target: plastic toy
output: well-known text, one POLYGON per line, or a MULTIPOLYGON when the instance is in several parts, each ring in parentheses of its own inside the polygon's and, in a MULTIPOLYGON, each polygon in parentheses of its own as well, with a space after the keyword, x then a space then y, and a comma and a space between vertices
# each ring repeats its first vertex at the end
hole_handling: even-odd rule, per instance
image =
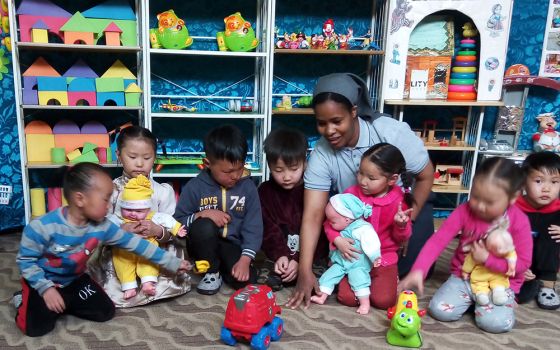
POLYGON ((396 304, 387 310, 387 316, 391 321, 391 325, 386 337, 387 342, 392 345, 405 347, 418 348, 422 346, 422 338, 420 333, 421 323, 421 317, 425 316, 426 310, 418 310, 417 296, 413 291, 405 290, 400 294, 396 304))
POLYGON ((197 109, 194 107, 189 107, 177 104, 171 103, 171 102, 169 99, 167 103, 162 103, 160 104, 160 108, 165 109, 171 112, 178 112, 183 111, 192 112, 196 112, 197 109))
POLYGON ((219 51, 226 51, 228 50, 238 52, 245 52, 253 50, 258 46, 259 41, 256 37, 253 29, 251 26, 250 22, 244 20, 239 11, 225 18, 224 17, 225 28, 225 32, 218 32, 216 35, 219 51))
POLYGON ((179 49, 183 49, 192 45, 193 41, 192 37, 190 37, 189 32, 184 21, 177 16, 174 12, 175 11, 170 9, 157 15, 158 23, 158 29, 154 28, 150 29, 150 41, 152 48, 179 49))
POLYGON ((554 113, 541 113, 536 118, 539 123, 539 131, 533 135, 534 146, 533 147, 534 151, 543 151, 560 152, 560 133, 554 129, 556 129, 557 124, 554 113))
POLYGON ((226 312, 226 316, 221 331, 221 339, 226 345, 234 346, 238 340, 244 340, 250 342, 252 349, 267 349, 272 341, 276 341, 281 338, 283 331, 283 320, 276 315, 281 313, 281 308, 277 306, 275 296, 270 287, 263 285, 255 285, 251 284, 243 288, 238 290, 230 297, 226 312))

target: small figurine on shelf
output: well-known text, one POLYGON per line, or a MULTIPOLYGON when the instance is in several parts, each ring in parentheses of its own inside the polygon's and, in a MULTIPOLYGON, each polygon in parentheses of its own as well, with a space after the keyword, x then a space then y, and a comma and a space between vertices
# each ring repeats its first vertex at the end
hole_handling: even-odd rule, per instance
POLYGON ((334 30, 334 21, 331 19, 327 19, 324 23, 322 29, 323 34, 325 39, 325 41, 333 41, 336 36, 336 32, 334 30))
POLYGON ((560 152, 560 133, 554 129, 556 129, 557 124, 554 113, 541 113, 536 118, 539 123, 539 131, 533 135, 534 146, 533 147, 534 151, 545 151, 560 152))
POLYGON ((256 37, 250 22, 244 20, 239 11, 225 18, 224 17, 225 28, 225 32, 217 32, 216 37, 218 44, 219 51, 226 51, 228 50, 238 52, 245 52, 253 50, 258 46, 259 41, 256 37))
POLYGON ((422 346, 422 337, 420 333, 421 323, 421 319, 426 313, 426 309, 418 310, 417 295, 413 291, 405 290, 400 294, 396 304, 387 310, 387 316, 391 321, 391 325, 386 337, 387 342, 391 345, 405 347, 418 348, 422 346))
POLYGON ((157 15, 158 23, 158 29, 154 28, 150 29, 150 41, 152 48, 179 49, 183 49, 192 45, 193 41, 185 24, 185 22, 176 15, 173 10, 168 10, 157 15))
POLYGON ((242 340, 250 342, 252 349, 267 349, 272 341, 276 341, 280 339, 283 333, 283 320, 279 317, 275 315, 281 314, 281 309, 276 303, 276 297, 271 288, 265 285, 258 285, 250 284, 243 288, 238 290, 230 297, 226 311, 224 323, 221 329, 220 339, 226 344, 232 346, 236 345, 238 340, 242 340))
POLYGON ((179 104, 171 103, 170 98, 167 103, 161 103, 159 108, 167 110, 171 112, 178 112, 183 111, 192 112, 196 112, 197 109, 194 107, 190 107, 184 106, 179 104))
POLYGON ((299 32, 297 35, 298 47, 300 49, 309 49, 310 47, 309 43, 304 33, 303 32, 299 32))

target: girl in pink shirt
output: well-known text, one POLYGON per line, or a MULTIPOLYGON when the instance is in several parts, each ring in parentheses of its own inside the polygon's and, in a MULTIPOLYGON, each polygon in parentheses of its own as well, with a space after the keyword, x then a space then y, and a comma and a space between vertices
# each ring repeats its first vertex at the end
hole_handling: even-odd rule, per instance
POLYGON ((524 280, 524 272, 530 267, 532 254, 532 239, 530 226, 527 216, 517 207, 513 205, 520 192, 524 179, 522 171, 512 160, 496 157, 486 160, 481 164, 474 177, 469 200, 458 207, 425 244, 406 278, 399 285, 399 290, 408 289, 415 289, 421 294, 423 290, 423 281, 430 267, 437 259, 452 239, 458 236, 459 243, 451 260, 450 277, 436 292, 429 305, 429 311, 432 317, 441 321, 456 321, 474 304, 475 320, 478 327, 487 332, 496 333, 508 332, 513 328, 515 321, 514 309, 515 303, 514 298, 524 280), (470 252, 476 264, 480 264, 492 271, 505 274, 508 269, 508 264, 505 258, 495 256, 488 252, 483 241, 485 234, 503 217, 509 220, 509 228, 517 255, 515 276, 510 278, 510 288, 506 290, 508 299, 504 305, 477 305, 469 281, 461 279, 461 270, 466 254, 465 247, 472 246, 470 252))
MULTIPOLYGON (((413 197, 410 192, 411 178, 406 172, 406 164, 403 156, 397 147, 387 143, 378 143, 367 150, 362 156, 357 176, 357 184, 346 189, 344 193, 351 193, 367 204, 372 205, 372 215, 366 220, 371 223, 378 235, 381 245, 381 261, 371 269, 370 302, 372 306, 381 309, 386 309, 395 304, 397 295, 398 267, 397 269, 398 256, 397 252, 403 243, 407 241, 411 234, 411 227, 410 214, 412 210, 413 197), (400 176, 405 189, 403 194, 403 189, 396 184, 400 176)), ((328 240, 341 252, 343 257, 347 259, 352 259, 356 251, 352 246, 352 240, 340 237, 340 233, 332 229, 326 220, 324 226, 328 240)), ((340 282, 337 298, 341 304, 349 306, 357 306, 358 302, 348 282, 347 276, 340 282)))

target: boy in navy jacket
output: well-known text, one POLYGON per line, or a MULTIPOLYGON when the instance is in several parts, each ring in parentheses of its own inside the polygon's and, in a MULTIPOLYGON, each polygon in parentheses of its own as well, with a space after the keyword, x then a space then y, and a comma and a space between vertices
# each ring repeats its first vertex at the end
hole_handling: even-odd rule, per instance
POLYGON ((187 247, 190 257, 194 258, 196 270, 200 273, 207 272, 198 285, 197 290, 200 294, 212 295, 218 292, 223 280, 237 290, 248 283, 256 283, 257 271, 251 264, 262 244, 263 227, 260 203, 256 187, 244 166, 248 147, 246 139, 238 128, 230 125, 214 128, 204 139, 204 149, 206 154, 205 169, 195 178, 191 180, 184 186, 178 201, 174 217, 187 228, 187 247))

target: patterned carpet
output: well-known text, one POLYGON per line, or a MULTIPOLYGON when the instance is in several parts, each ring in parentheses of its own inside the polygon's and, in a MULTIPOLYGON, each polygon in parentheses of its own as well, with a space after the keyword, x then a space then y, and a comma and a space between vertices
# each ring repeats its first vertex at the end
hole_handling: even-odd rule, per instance
MULTIPOLYGON (((15 256, 20 238, 19 234, 8 234, 0 236, 0 349, 113 349, 130 348, 136 350, 152 349, 157 350, 195 348, 200 349, 232 349, 220 343, 219 335, 229 295, 234 291, 224 287, 218 295, 210 297, 200 295, 194 290, 180 297, 133 309, 119 309, 114 319, 105 323, 95 323, 68 316, 62 316, 53 332, 41 338, 24 337, 14 324, 15 309, 9 303, 12 293, 19 288, 18 273, 15 263, 15 256)), ((385 343, 385 336, 389 323, 383 311, 375 310, 366 316, 357 316, 354 309, 338 305, 335 299, 329 299, 325 306, 312 305, 308 310, 295 310, 283 309, 282 317, 285 323, 285 331, 281 341, 271 344, 271 349, 395 349, 385 343)), ((512 333, 497 335, 484 333, 476 328, 472 316, 466 315, 459 322, 447 323, 437 322, 428 316, 424 317, 422 332, 425 349, 559 349, 560 310, 550 312, 539 310, 534 302, 517 308, 517 323, 512 333)), ((438 262, 435 275, 426 285, 426 295, 420 301, 421 307, 426 307, 430 296, 444 279, 450 255, 448 250, 438 262)), ((291 292, 289 288, 276 293, 279 304, 285 303, 291 292)), ((262 267, 261 275, 266 274, 266 267, 262 267)), ((247 345, 240 345, 239 349, 248 349, 247 345)))

